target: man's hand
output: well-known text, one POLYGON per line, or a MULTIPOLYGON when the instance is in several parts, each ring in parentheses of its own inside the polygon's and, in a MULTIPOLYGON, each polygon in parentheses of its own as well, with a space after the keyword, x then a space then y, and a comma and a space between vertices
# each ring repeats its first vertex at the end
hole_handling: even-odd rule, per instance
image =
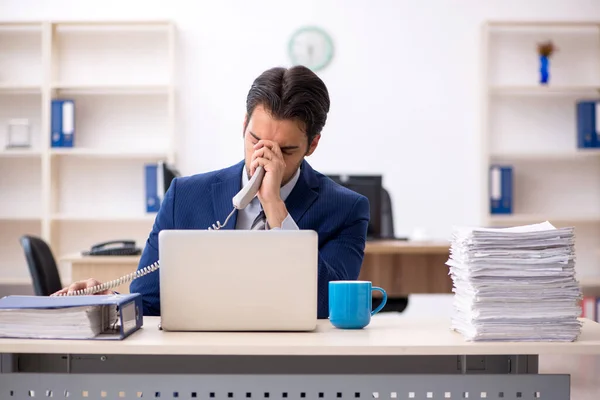
MULTIPOLYGON (((95 279, 91 278, 84 281, 80 281, 72 283, 71 285, 56 292, 50 296, 58 296, 62 295, 71 294, 77 290, 81 290, 102 284, 95 279)), ((99 295, 104 295, 113 293, 109 289, 95 294, 99 295)))
POLYGON ((283 220, 287 217, 288 213, 280 194, 281 187, 286 165, 280 148, 276 142, 265 140, 261 140, 253 147, 255 148, 250 166, 250 172, 252 176, 258 166, 262 166, 265 170, 265 174, 260 188, 257 195, 266 215, 268 224, 272 228, 277 227, 281 227, 283 220))
POLYGON ((254 151, 250 166, 250 172, 252 176, 258 165, 263 166, 265 173, 262 184, 258 192, 259 199, 263 207, 267 204, 273 204, 281 200, 280 191, 286 165, 283 159, 283 156, 279 147, 275 142, 264 140, 260 140, 254 147, 254 151))

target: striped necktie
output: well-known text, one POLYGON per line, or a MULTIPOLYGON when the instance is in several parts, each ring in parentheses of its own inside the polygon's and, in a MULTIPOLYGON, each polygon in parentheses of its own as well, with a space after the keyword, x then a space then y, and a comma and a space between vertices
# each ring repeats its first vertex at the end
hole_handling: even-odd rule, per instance
POLYGON ((253 222, 251 228, 251 230, 264 230, 266 226, 266 216, 263 210, 260 211, 260 212, 253 222))

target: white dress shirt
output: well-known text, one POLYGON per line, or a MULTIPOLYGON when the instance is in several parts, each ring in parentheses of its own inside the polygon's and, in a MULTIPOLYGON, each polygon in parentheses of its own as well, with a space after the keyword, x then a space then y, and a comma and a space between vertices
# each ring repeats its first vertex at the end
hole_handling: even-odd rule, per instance
MULTIPOLYGON (((258 196, 255 196, 253 200, 249 203, 247 207, 238 211, 235 230, 248 230, 251 228, 252 224, 262 209, 258 196)), ((290 181, 280 188, 280 193, 281 199, 285 201, 295 186, 299 178, 300 172, 300 167, 298 169, 290 181)), ((282 223, 281 229, 277 227, 272 229, 298 230, 299 228, 289 213, 282 223)), ((242 170, 242 188, 249 182, 245 166, 242 170)))

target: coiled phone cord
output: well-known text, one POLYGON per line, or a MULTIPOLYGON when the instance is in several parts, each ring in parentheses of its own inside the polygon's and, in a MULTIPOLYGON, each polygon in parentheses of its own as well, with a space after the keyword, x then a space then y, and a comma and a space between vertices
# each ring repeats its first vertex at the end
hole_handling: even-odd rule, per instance
MULTIPOLYGON (((157 270, 160 265, 159 260, 154 263, 146 267, 137 270, 129 274, 123 276, 115 280, 100 284, 95 286, 66 293, 58 296, 92 295, 107 290, 112 289, 157 270)), ((207 229, 209 230, 218 230, 224 227, 228 222, 237 209, 235 207, 227 217, 223 224, 218 221, 207 229)))
POLYGON ((79 290, 66 294, 67 296, 76 295, 90 295, 107 290, 120 286, 122 284, 126 283, 157 270, 159 267, 159 261, 156 262, 148 266, 126 275, 115 280, 104 283, 91 287, 79 290))
POLYGON ((208 230, 218 230, 225 226, 231 217, 232 217, 236 210, 236 208, 233 208, 233 209, 227 217, 224 223, 221 225, 220 221, 217 221, 217 223, 212 225, 212 227, 209 227, 208 230))

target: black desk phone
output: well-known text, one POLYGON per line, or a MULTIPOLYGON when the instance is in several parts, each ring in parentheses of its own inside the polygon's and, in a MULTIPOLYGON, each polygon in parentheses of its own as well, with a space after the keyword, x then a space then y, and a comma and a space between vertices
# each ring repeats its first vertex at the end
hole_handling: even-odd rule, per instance
MULTIPOLYGON (((219 220, 207 230, 218 230, 225 226, 236 210, 244 209, 257 194, 265 174, 264 168, 259 166, 247 184, 232 198, 233 208, 222 225, 219 220)), ((122 284, 127 283, 159 269, 161 263, 157 261, 152 264, 121 277, 115 280, 84 289, 75 291, 63 295, 90 295, 107 290, 112 289, 122 284)), ((135 242, 131 240, 121 240, 101 243, 94 245, 88 252, 82 252, 82 254, 91 256, 98 255, 136 255, 141 254, 141 250, 135 247, 135 242)))
POLYGON ((92 246, 90 250, 82 252, 82 255, 91 256, 116 256, 139 255, 141 254, 141 249, 135 246, 135 241, 131 240, 114 240, 97 244, 92 246))

